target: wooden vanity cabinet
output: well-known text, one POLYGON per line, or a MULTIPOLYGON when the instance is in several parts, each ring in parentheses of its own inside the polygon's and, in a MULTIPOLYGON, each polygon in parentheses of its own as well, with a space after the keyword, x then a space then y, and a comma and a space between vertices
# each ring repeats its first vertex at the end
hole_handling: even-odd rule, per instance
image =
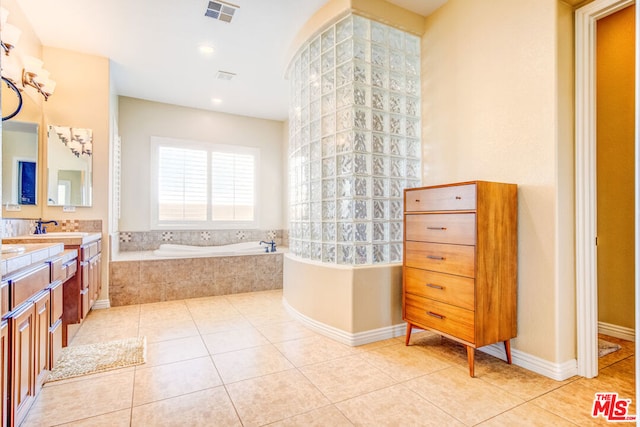
POLYGON ((15 426, 20 425, 43 383, 50 368, 49 346, 50 298, 48 287, 50 283, 50 265, 43 261, 10 275, 3 280, 8 289, 7 305, 3 309, 3 320, 7 322, 8 335, 7 344, 7 407, 6 414, 8 425, 15 426))
POLYGON ((101 240, 97 240, 77 247, 78 251, 78 256, 76 265, 77 271, 74 278, 64 283, 64 300, 63 323, 62 331, 63 335, 63 346, 67 346, 70 341, 77 331, 81 323, 88 313, 97 299, 101 290, 101 240))
POLYGON ((470 376, 474 377, 474 349, 503 341, 508 360, 511 364, 510 339, 516 336, 517 244, 517 185, 476 181, 456 184, 410 189, 405 190, 403 285, 403 319, 407 322, 406 345, 410 340, 413 326, 439 333, 466 346, 470 376))
POLYGON ((3 294, 2 303, 2 348, 3 384, 6 384, 6 398, 2 402, 7 404, 3 411, 3 425, 14 426, 20 425, 45 380, 55 360, 54 351, 57 355, 62 345, 61 323, 63 304, 62 280, 53 280, 67 277, 70 271, 65 264, 71 257, 74 267, 76 256, 74 252, 36 263, 4 278, 0 289, 3 294), (56 318, 58 323, 58 329, 53 325, 56 318))

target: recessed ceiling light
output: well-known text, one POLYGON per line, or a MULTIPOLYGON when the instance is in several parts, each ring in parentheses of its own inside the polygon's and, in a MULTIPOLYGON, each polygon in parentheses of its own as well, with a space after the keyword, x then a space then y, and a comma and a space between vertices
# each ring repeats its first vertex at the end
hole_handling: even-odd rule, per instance
POLYGON ((206 45, 200 45, 198 49, 203 54, 211 55, 214 51, 214 49, 212 46, 206 45))
POLYGON ((218 98, 212 98, 212 103, 217 104, 218 104, 222 103, 222 99, 218 98))

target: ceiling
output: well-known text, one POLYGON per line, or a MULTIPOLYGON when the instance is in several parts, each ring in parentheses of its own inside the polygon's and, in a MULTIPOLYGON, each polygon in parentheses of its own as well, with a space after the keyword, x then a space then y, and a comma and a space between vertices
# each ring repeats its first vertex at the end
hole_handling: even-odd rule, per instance
MULTIPOLYGON (((111 0, 102 2, 82 0, 17 0, 43 45, 111 58, 111 71, 117 94, 171 104, 275 120, 285 120, 288 114, 288 85, 285 74, 289 51, 295 36, 305 23, 327 0, 230 0, 239 7, 231 23, 218 21, 205 16, 208 0, 111 0), (232 80, 216 79, 218 70, 236 74, 232 80), (213 48, 211 53, 200 52, 201 45, 213 48)), ((447 0, 387 0, 400 6, 426 16, 447 0)))

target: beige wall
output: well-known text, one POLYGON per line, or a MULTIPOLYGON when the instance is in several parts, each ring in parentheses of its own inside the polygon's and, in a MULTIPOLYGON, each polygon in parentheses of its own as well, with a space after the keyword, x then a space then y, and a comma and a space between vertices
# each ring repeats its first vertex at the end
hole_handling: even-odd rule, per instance
POLYGON ((3 0, 3 6, 10 11, 9 22, 18 26, 23 32, 15 50, 21 54, 36 56, 44 61, 44 68, 50 72, 50 77, 57 82, 55 93, 44 103, 39 94, 34 94, 30 88, 24 89, 25 107, 15 120, 36 122, 40 124, 40 131, 39 186, 38 205, 35 210, 12 213, 3 212, 3 217, 73 219, 99 219, 103 221, 103 249, 104 253, 102 274, 104 286, 100 300, 108 297, 108 259, 109 247, 106 235, 108 221, 109 165, 109 81, 109 59, 41 45, 35 33, 14 0, 3 0), (46 129, 49 124, 67 125, 92 128, 94 137, 93 188, 93 206, 86 208, 78 208, 72 213, 64 213, 61 207, 50 207, 46 205, 46 194, 42 190, 47 188, 46 167, 46 129))
POLYGON ((609 324, 633 329, 635 324, 634 301, 634 277, 635 273, 634 256, 634 125, 635 33, 635 6, 630 6, 598 21, 597 26, 597 70, 597 126, 597 225, 598 245, 597 249, 598 265, 598 320, 609 324))
POLYGON ((145 231, 150 229, 150 137, 155 136, 176 138, 188 140, 255 147, 260 149, 259 181, 260 185, 259 198, 258 227, 262 229, 282 229, 284 187, 282 160, 283 122, 246 117, 171 105, 120 96, 118 126, 122 142, 122 159, 121 218, 119 227, 121 231, 145 231))
POLYGON ((109 200, 108 195, 110 190, 109 173, 109 144, 110 64, 107 58, 89 55, 62 49, 44 46, 42 58, 46 68, 51 72, 51 76, 57 83, 55 92, 43 106, 43 120, 45 129, 50 124, 89 128, 93 131, 92 187, 93 193, 91 207, 76 208, 75 212, 65 213, 61 206, 47 206, 43 198, 42 218, 62 219, 102 219, 103 251, 103 261, 102 265, 103 289, 100 299, 108 299, 108 266, 109 242, 107 238, 108 226, 109 200))
POLYGON ((570 87, 571 59, 571 8, 554 0, 498 0, 479 2, 450 0, 427 19, 422 51, 423 181, 425 185, 480 179, 519 184, 518 337, 513 342, 514 348, 552 362, 562 362, 575 358, 575 298, 572 268, 573 252, 573 213, 560 210, 573 206, 566 200, 573 200, 572 185, 571 91, 570 87))

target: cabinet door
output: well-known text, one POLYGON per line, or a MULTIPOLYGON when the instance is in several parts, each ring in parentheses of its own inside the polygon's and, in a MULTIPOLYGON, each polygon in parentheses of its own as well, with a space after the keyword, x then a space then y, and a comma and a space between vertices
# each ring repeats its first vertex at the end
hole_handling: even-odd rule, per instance
POLYGON ((95 258, 96 262, 96 270, 95 268, 96 273, 95 278, 96 276, 96 284, 95 301, 96 299, 96 302, 100 295, 102 287, 102 264, 101 253, 98 253, 95 258))
POLYGON ((64 304, 63 299, 63 283, 59 281, 51 284, 49 287, 51 302, 51 307, 50 326, 54 324, 59 319, 62 317, 64 304))
POLYGON ((8 408, 7 404, 8 400, 8 393, 9 353, 8 355, 9 347, 9 330, 8 323, 5 319, 0 326, 0 366, 1 370, 0 379, 0 388, 2 399, 2 401, 0 405, 2 413, 2 426, 7 426, 8 416, 8 408))
POLYGON ((10 370, 11 386, 9 410, 13 425, 19 425, 25 416, 35 396, 34 366, 35 350, 34 338, 35 318, 35 307, 33 303, 27 302, 9 315, 10 341, 10 370))
POLYGON ((49 337, 50 315, 50 294, 48 290, 45 290, 33 298, 35 306, 34 344, 35 344, 35 370, 36 386, 35 384, 36 394, 41 387, 49 369, 49 337))
POLYGON ((58 319, 49 329, 49 363, 50 369, 54 368, 59 357, 62 349, 63 337, 63 330, 62 319, 58 319))
POLYGON ((97 258, 95 257, 89 261, 89 308, 91 308, 95 302, 97 295, 97 290, 98 286, 97 279, 97 275, 98 271, 97 266, 97 258))

